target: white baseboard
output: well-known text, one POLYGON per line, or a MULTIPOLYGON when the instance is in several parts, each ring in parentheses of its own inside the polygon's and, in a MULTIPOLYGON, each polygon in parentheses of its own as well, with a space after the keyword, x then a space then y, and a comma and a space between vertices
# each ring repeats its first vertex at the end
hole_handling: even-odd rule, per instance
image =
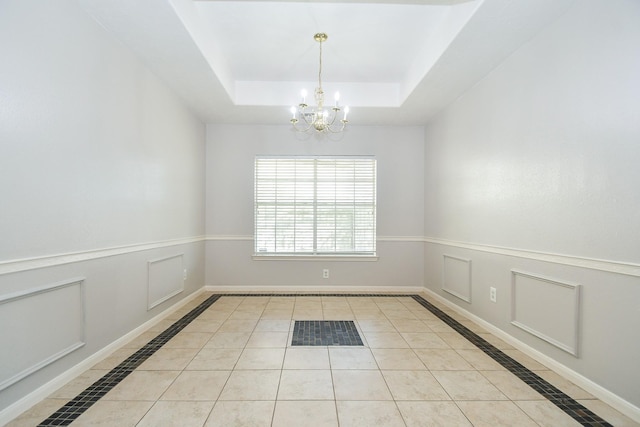
POLYGON ((321 293, 364 294, 416 294, 421 292, 425 289, 420 286, 318 286, 249 286, 245 285, 235 286, 220 286, 215 285, 211 286, 205 286, 205 291, 217 293, 244 293, 248 294, 273 293, 321 293))
POLYGON ((528 356, 541 363, 567 379, 636 422, 640 422, 640 408, 623 399, 610 391, 544 354, 513 337, 497 327, 451 302, 426 287, 421 290, 429 297, 438 301, 482 327, 491 333, 524 353, 528 356))
POLYGON ((0 411, 0 426, 4 425, 32 407, 75 378, 90 368, 110 355, 116 350, 143 332, 155 325, 170 313, 180 308, 193 300, 205 291, 201 288, 165 310, 143 324, 98 351, 71 368, 22 398, 6 408, 0 411))

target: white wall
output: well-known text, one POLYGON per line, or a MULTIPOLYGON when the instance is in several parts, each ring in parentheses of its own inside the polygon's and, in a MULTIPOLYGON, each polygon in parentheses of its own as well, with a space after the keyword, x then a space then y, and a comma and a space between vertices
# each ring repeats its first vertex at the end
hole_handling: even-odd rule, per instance
POLYGON ((30 324, 41 325, 31 336, 12 337, 7 324, 0 325, 3 367, 0 371, 0 382, 17 373, 4 368, 29 356, 28 347, 36 348, 42 342, 50 343, 39 350, 43 359, 57 351, 56 342, 67 338, 56 314, 72 301, 58 301, 56 292, 31 294, 37 288, 76 277, 84 277, 84 297, 67 308, 84 312, 84 318, 71 319, 84 346, 0 391, 0 415, 3 409, 201 287, 204 282, 204 170, 205 128, 159 80, 72 1, 13 1, 0 2, 0 209, 0 317, 13 311, 17 304, 43 308, 32 319, 12 319, 21 327, 30 324), (183 253, 182 266, 190 272, 182 293, 147 312, 147 295, 156 284, 148 282, 148 261, 183 253), (28 294, 23 298, 7 302, 10 295, 28 294))
POLYGON ((427 126, 425 134, 425 233, 429 241, 425 249, 425 283, 427 287, 636 405, 640 407, 640 370, 636 369, 640 354, 640 243, 640 166, 640 25, 640 2, 628 0, 576 2, 570 11, 531 40, 427 126), (511 292, 512 268, 583 287, 579 305, 578 358, 510 324, 511 298, 527 305, 536 318, 529 320, 539 325, 552 316, 542 304, 549 292, 542 282, 534 290, 539 297, 521 301, 511 292), (471 305, 441 291, 443 254, 451 254, 472 260, 471 305), (498 303, 489 303, 489 286, 497 287, 498 303))
POLYGON ((330 139, 314 135, 310 137, 296 133, 288 126, 245 126, 209 125, 207 129, 207 237, 207 286, 325 286, 390 287, 422 285, 422 244, 420 240, 423 233, 423 127, 352 127, 342 135, 330 139), (254 185, 253 180, 254 159, 258 155, 374 155, 377 160, 378 179, 377 196, 377 224, 379 261, 375 262, 259 261, 252 260, 254 223, 253 208, 254 185), (330 268, 330 279, 322 279, 322 268, 330 268))

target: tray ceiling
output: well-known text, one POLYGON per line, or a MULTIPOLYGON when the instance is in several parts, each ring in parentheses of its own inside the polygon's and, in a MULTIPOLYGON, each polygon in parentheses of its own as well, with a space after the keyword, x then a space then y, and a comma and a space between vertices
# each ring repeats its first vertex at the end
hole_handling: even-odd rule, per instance
POLYGON ((315 32, 326 32, 330 38, 323 45, 322 85, 327 95, 340 90, 342 103, 351 107, 350 117, 352 124, 423 124, 486 75, 509 55, 567 9, 572 0, 434 0, 392 1, 278 1, 154 0, 78 0, 88 13, 126 45, 179 95, 196 115, 207 123, 288 124, 290 106, 299 102, 300 90, 304 88, 311 94, 317 85, 319 46, 313 39, 315 32))

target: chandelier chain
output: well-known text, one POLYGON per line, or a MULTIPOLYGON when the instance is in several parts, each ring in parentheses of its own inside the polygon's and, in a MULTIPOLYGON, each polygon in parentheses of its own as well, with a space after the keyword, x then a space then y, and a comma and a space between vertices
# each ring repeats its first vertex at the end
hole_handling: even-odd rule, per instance
POLYGON ((321 82, 322 63, 322 41, 320 41, 319 43, 320 45, 319 52, 319 66, 318 81, 318 85, 320 89, 322 89, 321 82))

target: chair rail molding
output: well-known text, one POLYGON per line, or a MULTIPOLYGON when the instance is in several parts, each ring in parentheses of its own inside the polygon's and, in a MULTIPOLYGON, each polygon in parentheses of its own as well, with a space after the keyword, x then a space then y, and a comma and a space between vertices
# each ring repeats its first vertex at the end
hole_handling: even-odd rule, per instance
POLYGON ((553 263, 584 268, 637 277, 640 277, 640 264, 625 262, 597 259, 575 256, 520 249, 509 248, 489 245, 456 241, 428 237, 424 237, 423 242, 428 243, 490 253, 495 254, 522 258, 553 263))
POLYGON ((194 243, 206 240, 205 236, 190 237, 149 242, 119 246, 93 249, 82 251, 54 254, 35 257, 3 261, 0 261, 0 276, 7 274, 36 269, 50 267, 72 263, 120 255, 149 250, 186 244, 194 243))

